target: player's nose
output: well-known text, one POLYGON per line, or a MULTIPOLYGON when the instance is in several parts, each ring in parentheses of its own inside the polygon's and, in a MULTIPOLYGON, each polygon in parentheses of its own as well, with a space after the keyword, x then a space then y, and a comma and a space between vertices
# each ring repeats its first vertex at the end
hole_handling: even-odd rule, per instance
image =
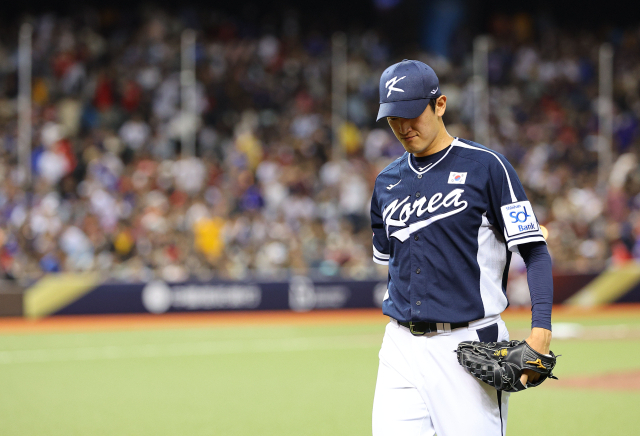
POLYGON ((412 131, 411 123, 411 119, 409 119, 403 118, 405 119, 400 119, 400 128, 399 130, 402 135, 404 135, 412 131))

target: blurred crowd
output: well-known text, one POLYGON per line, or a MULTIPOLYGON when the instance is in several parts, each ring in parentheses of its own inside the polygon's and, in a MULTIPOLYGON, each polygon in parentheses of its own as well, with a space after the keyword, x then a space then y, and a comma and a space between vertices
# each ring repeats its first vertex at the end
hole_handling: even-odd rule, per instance
MULTIPOLYGON (((404 151, 384 122, 376 123, 379 77, 385 67, 406 57, 423 60, 435 68, 449 102, 445 119, 450 134, 473 140, 472 38, 458 42, 450 60, 419 52, 400 52, 373 29, 348 33, 347 116, 333 138, 331 122, 331 34, 304 30, 294 15, 286 15, 277 27, 253 28, 230 16, 213 12, 199 17, 197 45, 197 156, 183 157, 180 141, 184 130, 194 126, 180 110, 180 43, 186 20, 160 10, 148 10, 134 21, 96 13, 73 19, 51 15, 33 17, 33 144, 31 184, 17 162, 17 40, 0 41, 0 270, 6 276, 26 281, 56 271, 99 271, 117 280, 241 278, 278 278, 293 271, 314 275, 356 278, 387 276, 385 271, 371 262, 370 197, 376 174, 404 151)), ((552 25, 542 28, 526 17, 495 19, 489 62, 490 147, 504 154, 518 170, 540 222, 548 228, 550 249, 558 271, 593 271, 640 256, 640 186, 638 126, 640 115, 640 31, 619 32, 606 37, 615 47, 614 168, 606 187, 597 187, 597 147, 598 46, 603 41, 590 32, 569 34, 552 25)))

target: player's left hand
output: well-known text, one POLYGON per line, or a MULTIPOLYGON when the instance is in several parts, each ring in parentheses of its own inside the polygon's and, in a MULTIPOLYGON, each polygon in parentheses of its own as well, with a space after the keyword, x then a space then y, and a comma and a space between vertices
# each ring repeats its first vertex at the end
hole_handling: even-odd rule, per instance
MULTIPOLYGON (((542 354, 549 354, 550 347, 550 343, 552 336, 552 331, 542 328, 536 327, 532 329, 530 336, 525 341, 536 351, 542 354)), ((524 386, 526 386, 528 381, 534 383, 540 378, 540 374, 534 371, 525 368, 521 377, 521 381, 524 386)))

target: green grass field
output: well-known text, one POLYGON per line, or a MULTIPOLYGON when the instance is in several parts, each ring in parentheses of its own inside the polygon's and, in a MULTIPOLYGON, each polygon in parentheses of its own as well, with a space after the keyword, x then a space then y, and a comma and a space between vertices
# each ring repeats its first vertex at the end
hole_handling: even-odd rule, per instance
MULTIPOLYGON (((155 435, 278 435, 370 435, 370 417, 377 366, 377 354, 384 328, 380 321, 365 324, 301 325, 184 328, 78 333, 36 333, 0 334, 0 436, 24 435, 155 435)), ((508 430, 509 435, 640 435, 640 391, 624 392, 558 388, 549 380, 544 386, 511 396, 508 430)), ((640 334, 618 339, 579 339, 555 340, 552 349, 562 356, 556 372, 559 378, 640 368, 640 334)), ((624 318, 570 320, 584 326, 597 326, 635 332, 640 328, 640 319, 629 316, 624 318)), ((520 332, 527 324, 526 320, 508 321, 509 327, 520 332)))

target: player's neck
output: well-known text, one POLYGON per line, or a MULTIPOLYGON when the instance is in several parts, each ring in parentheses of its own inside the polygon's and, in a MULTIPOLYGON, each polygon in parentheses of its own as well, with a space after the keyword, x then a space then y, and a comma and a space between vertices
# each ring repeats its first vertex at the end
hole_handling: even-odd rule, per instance
POLYGON ((436 137, 434 139, 425 150, 419 153, 413 153, 413 157, 423 157, 431 155, 443 150, 449 146, 452 142, 453 138, 447 131, 443 123, 441 121, 441 126, 436 137))

